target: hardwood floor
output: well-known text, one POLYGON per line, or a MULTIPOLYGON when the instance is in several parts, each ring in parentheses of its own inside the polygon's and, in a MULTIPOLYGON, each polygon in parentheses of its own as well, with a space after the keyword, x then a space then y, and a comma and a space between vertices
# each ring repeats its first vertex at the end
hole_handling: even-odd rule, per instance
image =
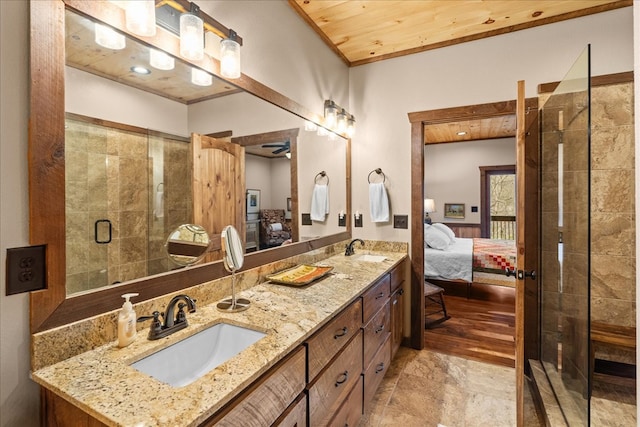
MULTIPOLYGON (((446 321, 425 330, 424 336, 426 349, 433 351, 499 365, 511 367, 515 367, 515 290, 511 288, 473 284, 471 288, 471 295, 468 300, 466 296, 454 294, 466 294, 466 287, 460 285, 452 287, 438 282, 438 286, 445 287, 444 297, 447 313, 451 318, 446 321)), ((437 315, 430 318, 436 319, 437 315)))

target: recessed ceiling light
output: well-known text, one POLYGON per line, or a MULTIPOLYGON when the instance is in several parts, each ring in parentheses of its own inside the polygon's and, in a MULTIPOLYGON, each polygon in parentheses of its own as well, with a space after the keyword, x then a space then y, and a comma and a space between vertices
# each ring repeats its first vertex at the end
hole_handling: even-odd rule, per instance
POLYGON ((461 132, 457 132, 458 137, 459 136, 463 136, 467 134, 467 132, 465 131, 459 131, 461 132))
POLYGON ((132 71, 138 74, 147 75, 151 73, 151 72, 148 68, 141 66, 133 66, 129 69, 132 71))

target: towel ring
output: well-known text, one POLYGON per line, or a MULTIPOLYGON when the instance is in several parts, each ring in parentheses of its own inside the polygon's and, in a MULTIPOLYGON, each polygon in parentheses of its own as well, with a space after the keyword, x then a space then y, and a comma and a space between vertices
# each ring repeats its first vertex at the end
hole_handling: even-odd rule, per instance
POLYGON ((379 175, 382 175, 383 181, 382 180, 383 184, 386 180, 386 177, 384 173, 382 172, 381 168, 376 168, 369 173, 368 178, 368 182, 371 183, 371 176, 374 172, 379 175))
POLYGON ((315 176, 314 181, 316 183, 318 183, 318 180, 324 178, 326 178, 327 183, 326 181, 327 186, 329 184, 329 180, 328 176, 325 171, 321 171, 315 176))

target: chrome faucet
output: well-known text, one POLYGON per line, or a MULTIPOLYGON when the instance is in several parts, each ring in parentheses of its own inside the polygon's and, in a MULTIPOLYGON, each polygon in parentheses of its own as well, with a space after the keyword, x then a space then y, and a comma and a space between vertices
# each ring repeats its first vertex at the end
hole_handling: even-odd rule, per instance
POLYGON ((355 242, 360 242, 362 247, 365 244, 363 240, 358 238, 359 239, 354 239, 346 246, 345 255, 346 256, 350 256, 354 254, 355 253, 354 248, 353 246, 355 242))
POLYGON ((146 320, 153 319, 149 330, 148 339, 153 340, 159 339, 167 336, 177 331, 185 328, 188 324, 184 308, 186 307, 191 314, 196 311, 195 300, 184 294, 173 297, 167 306, 165 313, 161 313, 156 311, 150 316, 142 316, 137 319, 138 323, 146 320), (178 308, 178 312, 174 315, 176 304, 178 308), (164 326, 160 320, 160 315, 164 320, 164 326), (182 300, 185 302, 180 302, 182 300))

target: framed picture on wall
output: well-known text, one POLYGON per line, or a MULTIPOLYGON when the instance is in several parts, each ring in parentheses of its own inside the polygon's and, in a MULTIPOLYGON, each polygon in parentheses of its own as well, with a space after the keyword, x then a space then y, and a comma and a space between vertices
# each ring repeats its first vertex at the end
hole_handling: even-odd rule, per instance
POLYGON ((464 219, 465 215, 465 204, 455 203, 444 203, 444 217, 447 218, 460 219, 464 219))
POLYGON ((260 190, 254 189, 247 189, 246 198, 246 210, 248 218, 257 218, 259 213, 260 207, 260 190))

